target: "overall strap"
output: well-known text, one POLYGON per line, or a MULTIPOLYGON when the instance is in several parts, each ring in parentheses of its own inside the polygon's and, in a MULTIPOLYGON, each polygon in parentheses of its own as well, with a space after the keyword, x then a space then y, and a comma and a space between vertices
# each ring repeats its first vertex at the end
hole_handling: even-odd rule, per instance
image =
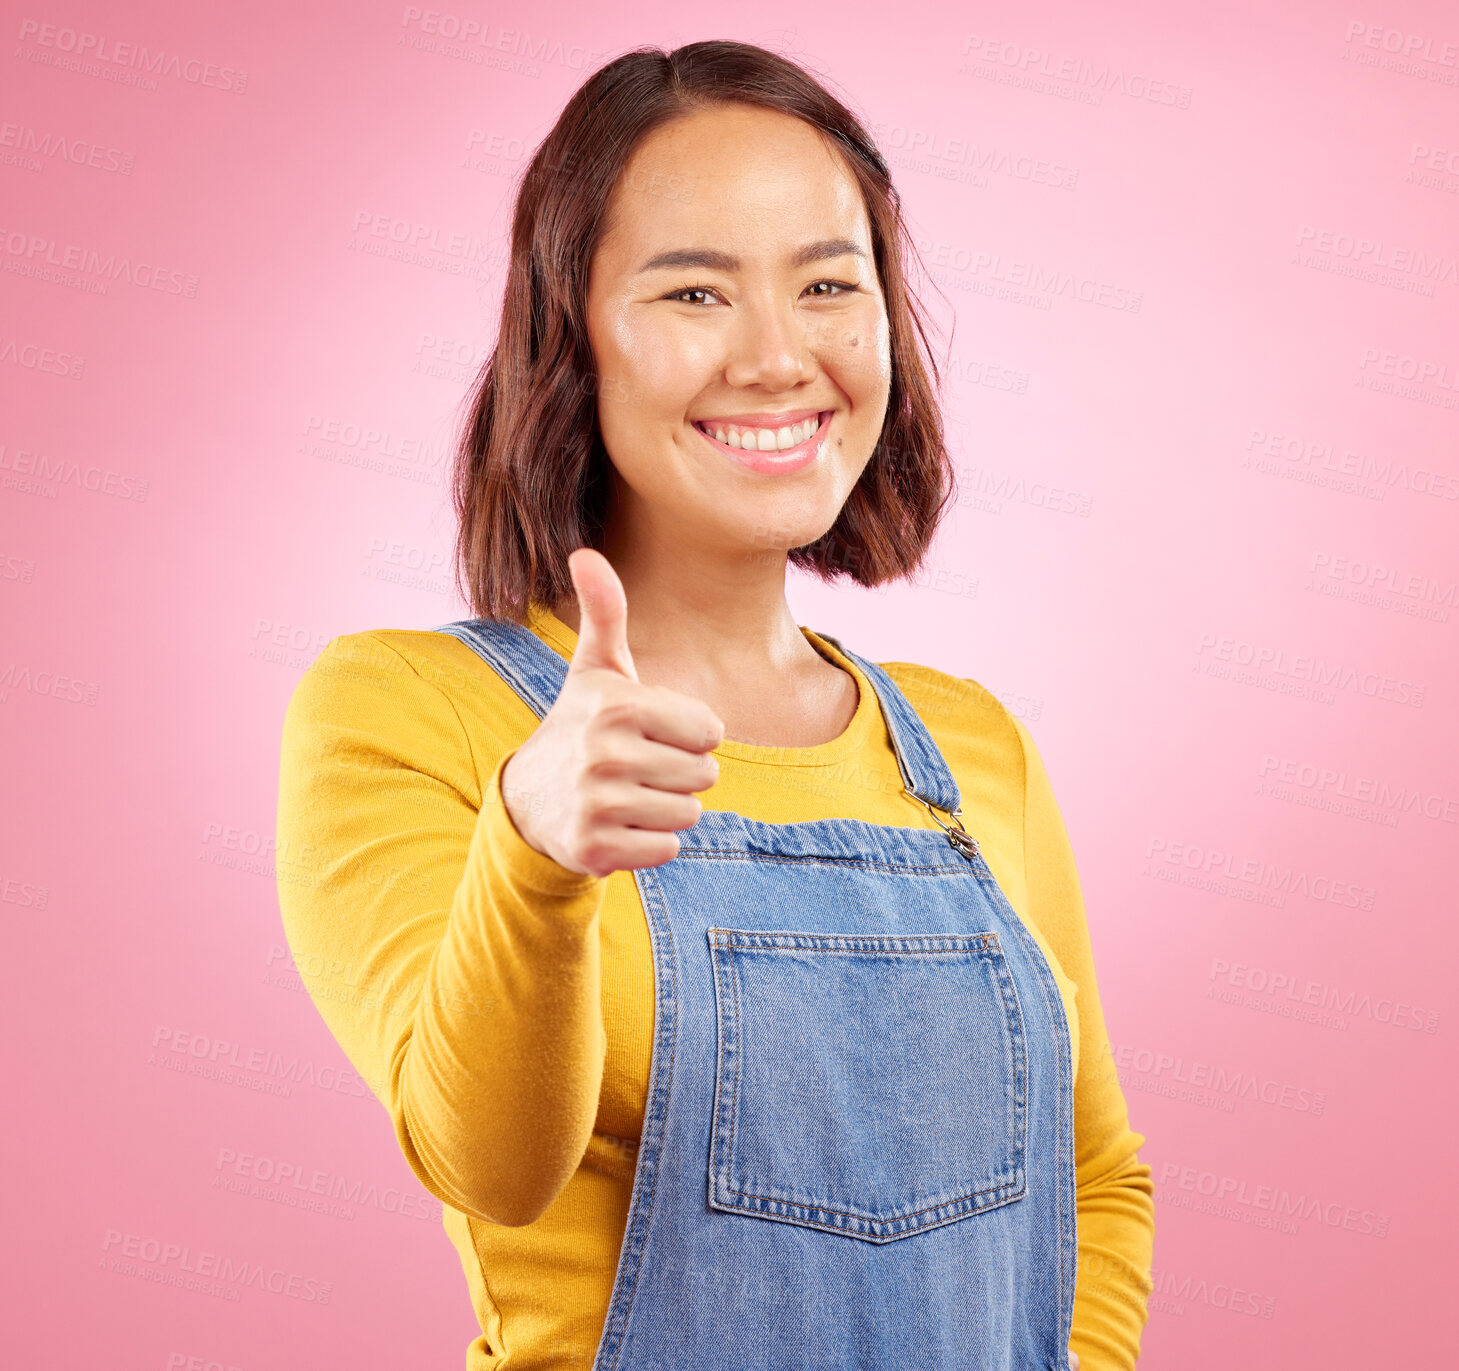
MULTIPOLYGON (((886 722, 906 791, 927 806, 935 821, 946 831, 953 846, 967 856, 978 849, 973 837, 965 833, 960 822, 960 792, 945 759, 920 717, 890 676, 877 664, 849 651, 836 637, 817 631, 817 636, 833 645, 862 670, 874 688, 886 722), (950 826, 935 811, 942 810, 953 819, 950 826)), ((439 626, 435 631, 456 637, 483 658, 542 719, 563 688, 568 669, 567 661, 529 629, 508 620, 468 619, 439 626)))
POLYGON ((956 815, 960 808, 960 791, 943 755, 924 723, 903 693, 881 666, 849 650, 834 636, 817 631, 819 637, 833 645, 864 672, 871 681, 880 701, 905 787, 909 793, 926 804, 956 815))
POLYGON ((568 662, 526 627, 507 620, 469 619, 446 624, 434 630, 455 637, 470 647, 489 664, 540 718, 544 717, 561 691, 568 671, 568 662))

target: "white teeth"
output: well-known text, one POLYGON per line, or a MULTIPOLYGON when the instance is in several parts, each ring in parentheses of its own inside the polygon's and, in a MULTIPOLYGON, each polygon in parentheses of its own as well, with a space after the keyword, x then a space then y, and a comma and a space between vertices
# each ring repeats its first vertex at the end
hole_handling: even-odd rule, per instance
POLYGON ((706 435, 727 446, 748 451, 781 451, 798 446, 809 439, 819 429, 819 415, 777 429, 763 428, 742 428, 732 425, 724 426, 706 422, 697 424, 706 435))

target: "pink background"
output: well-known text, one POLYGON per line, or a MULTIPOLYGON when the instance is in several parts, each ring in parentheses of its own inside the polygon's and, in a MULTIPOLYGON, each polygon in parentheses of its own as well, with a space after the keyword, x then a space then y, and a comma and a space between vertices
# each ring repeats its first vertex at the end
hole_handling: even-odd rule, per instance
POLYGON ((1459 511, 1459 21, 1451 4, 895 6, 765 3, 687 15, 680 3, 458 5, 477 41, 453 48, 407 5, 107 6, 9 7, 0 71, 0 725, 5 740, 3 854, 6 1231, 0 1363, 28 1367, 457 1367, 475 1327, 456 1256, 373 1100, 359 1096, 283 950, 271 856, 281 715, 300 673, 333 635, 379 627, 429 628, 466 612, 449 591, 450 512, 440 477, 469 380, 493 335, 511 179, 589 68, 630 46, 729 36, 774 46, 832 76, 877 131, 946 299, 929 301, 952 334, 946 405, 963 487, 922 584, 879 593, 794 581, 797 616, 875 658, 921 661, 986 683, 1027 722, 1044 753, 1078 853, 1116 1058, 1160 1188, 1155 1295, 1142 1366, 1393 1367, 1445 1358, 1452 1245, 1456 768, 1456 515, 1459 511), (319 1171, 347 1196, 310 1210, 264 1181, 319 1171), (262 1279, 191 1290, 186 1271, 222 1257, 262 1279), (181 60, 153 77, 127 65, 126 43, 181 60), (230 1081, 203 1071, 212 1057, 243 1064, 230 1081))

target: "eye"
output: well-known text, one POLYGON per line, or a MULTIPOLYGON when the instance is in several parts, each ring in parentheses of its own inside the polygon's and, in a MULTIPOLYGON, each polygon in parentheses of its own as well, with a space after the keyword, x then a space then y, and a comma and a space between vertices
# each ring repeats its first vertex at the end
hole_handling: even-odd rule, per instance
POLYGON ((833 292, 852 292, 859 288, 852 283, 823 280, 814 283, 806 289, 808 293, 814 292, 813 298, 830 298, 833 292), (829 287, 830 289, 821 292, 820 287, 829 287))
POLYGON ((670 301, 697 304, 702 302, 697 300, 686 300, 682 297, 694 295, 708 296, 717 294, 710 288, 697 286, 692 286, 679 289, 670 293, 662 298, 670 301))

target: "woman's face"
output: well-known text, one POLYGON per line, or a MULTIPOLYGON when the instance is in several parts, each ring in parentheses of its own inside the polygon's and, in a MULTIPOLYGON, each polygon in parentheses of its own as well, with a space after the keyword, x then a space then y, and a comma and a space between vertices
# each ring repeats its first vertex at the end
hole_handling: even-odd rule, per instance
POLYGON ((586 321, 599 378, 598 414, 605 446, 617 473, 614 534, 641 548, 643 539, 676 555, 775 553, 812 542, 830 528, 868 460, 883 428, 891 377, 888 319, 873 257, 870 225, 857 183, 841 158, 810 125, 775 111, 729 104, 684 117, 644 138, 619 179, 590 275, 586 321))

